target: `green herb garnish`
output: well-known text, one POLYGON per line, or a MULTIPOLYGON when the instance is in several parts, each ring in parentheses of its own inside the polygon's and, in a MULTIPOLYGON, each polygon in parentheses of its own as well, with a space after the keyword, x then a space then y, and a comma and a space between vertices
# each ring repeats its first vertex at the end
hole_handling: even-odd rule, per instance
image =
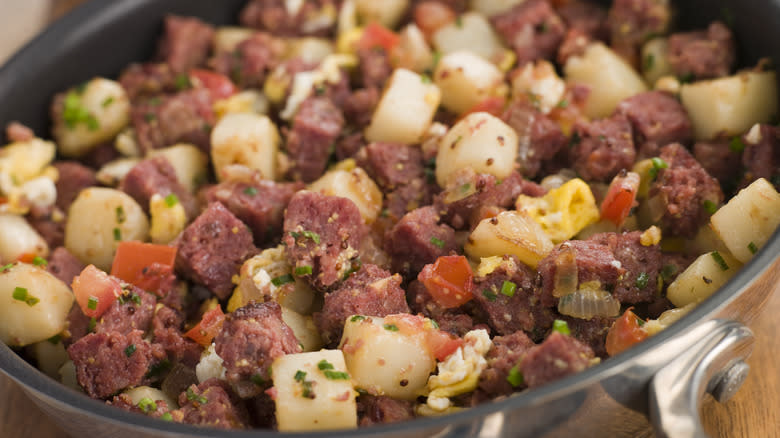
POLYGON ((711 254, 712 257, 719 266, 724 271, 729 269, 728 265, 721 255, 720 255, 718 251, 713 251, 711 254))
POLYGON ((285 275, 278 276, 272 279, 271 282, 274 286, 278 287, 288 283, 294 282, 294 279, 291 274, 283 274, 285 275))
POLYGON ((296 276, 303 276, 307 275, 312 274, 313 270, 314 269, 310 266, 300 266, 295 268, 294 272, 296 276))
POLYGON ((501 288, 500 293, 508 297, 512 297, 515 294, 517 286, 514 282, 508 281, 504 281, 501 288))
POLYGON ((89 296, 87 303, 87 305, 88 309, 92 310, 96 310, 99 300, 97 297, 93 296, 89 296))
POLYGON ((41 267, 46 267, 48 264, 47 260, 39 256, 35 256, 32 261, 33 265, 41 267))
POLYGON ((173 207, 179 203, 179 199, 178 198, 174 193, 171 193, 166 196, 165 195, 164 201, 166 205, 166 206, 170 208, 173 207))
POLYGON ((345 372, 341 371, 328 370, 324 370, 323 373, 325 377, 331 380, 349 380, 350 378, 349 374, 345 372))
POLYGON ((755 243, 751 241, 748 245, 747 247, 751 253, 751 254, 755 254, 758 250, 758 249, 755 243))
POLYGON ((636 280, 635 285, 638 289, 642 289, 646 288, 649 282, 649 276, 646 272, 642 272, 637 276, 636 280))
POLYGON ((496 301, 497 297, 495 293, 488 289, 484 289, 482 292, 483 295, 487 300, 492 302, 496 301))
POLYGON ((552 331, 560 333, 564 335, 570 335, 571 333, 569 328, 567 322, 562 320, 556 319, 553 324, 553 326, 552 331))
POLYGON ((514 365, 510 370, 506 378, 512 387, 517 387, 521 386, 524 382, 524 378, 522 373, 519 369, 518 365, 514 365))
POLYGON ((258 192, 256 188, 251 186, 247 187, 243 190, 243 193, 249 196, 255 196, 258 192))
POLYGON ((141 411, 147 414, 149 413, 157 410, 157 405, 154 400, 146 397, 140 400, 137 405, 141 411))
POLYGON ((745 145, 742 140, 739 136, 735 136, 730 140, 729 144, 729 148, 732 152, 739 153, 743 152, 745 148, 745 145))
POLYGON ((136 352, 137 348, 135 344, 131 344, 127 346, 124 351, 125 355, 129 358, 130 357, 136 352))
POLYGON ((446 243, 442 240, 436 237, 431 237, 430 240, 431 243, 439 248, 443 248, 445 244, 446 243))
POLYGON ((25 302, 27 304, 32 307, 40 301, 38 298, 33 296, 29 294, 27 289, 23 287, 15 287, 12 294, 13 299, 19 301, 25 302))
POLYGON ((703 202, 703 206, 707 212, 711 215, 715 213, 718 209, 718 207, 716 203, 710 200, 704 200, 703 202))
POLYGON ((399 330, 398 326, 394 324, 385 324, 384 323, 383 328, 389 331, 398 332, 399 330))

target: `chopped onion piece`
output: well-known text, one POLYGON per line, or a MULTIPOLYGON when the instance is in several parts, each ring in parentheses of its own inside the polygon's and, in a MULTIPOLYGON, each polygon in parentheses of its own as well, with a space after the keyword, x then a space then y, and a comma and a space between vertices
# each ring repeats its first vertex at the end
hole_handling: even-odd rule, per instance
POLYGON ((552 294, 555 297, 560 298, 573 293, 577 291, 578 281, 578 270, 576 260, 576 255, 574 250, 569 243, 565 243, 560 246, 561 251, 556 257, 554 261, 556 269, 553 279, 554 283, 552 294))
POLYGON ((561 298, 558 305, 558 310, 561 314, 583 319, 590 319, 597 316, 606 317, 618 316, 620 313, 620 302, 613 298, 611 294, 604 290, 592 287, 586 287, 561 298))

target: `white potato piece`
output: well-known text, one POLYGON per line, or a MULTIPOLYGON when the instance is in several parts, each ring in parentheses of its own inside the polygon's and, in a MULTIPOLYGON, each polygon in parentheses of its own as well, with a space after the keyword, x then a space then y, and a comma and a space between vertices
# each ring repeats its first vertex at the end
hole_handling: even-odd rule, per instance
POLYGON ((356 393, 349 375, 345 374, 347 368, 341 350, 321 350, 316 352, 308 352, 284 355, 274 361, 272 367, 272 377, 276 395, 275 399, 277 424, 280 431, 306 431, 357 428, 356 393))
POLYGON ((459 17, 459 19, 439 28, 432 36, 433 45, 442 53, 447 54, 462 51, 470 52, 487 60, 492 60, 504 52, 505 48, 500 38, 496 33, 485 15, 477 12, 466 12, 459 17))
POLYGON ((482 220, 472 232, 464 247, 466 254, 473 259, 509 254, 517 256, 520 261, 531 267, 536 268, 538 262, 552 250, 554 245, 538 223, 528 216, 518 211, 505 211, 492 218, 482 220))
POLYGON ((302 315, 286 307, 281 307, 282 317, 283 321, 289 326, 298 340, 302 347, 303 351, 308 352, 319 350, 324 345, 311 316, 302 315))
POLYGON ((259 170, 265 179, 273 180, 276 178, 275 161, 280 141, 280 137, 276 126, 267 116, 247 113, 235 113, 225 115, 215 126, 211 135, 211 157, 218 179, 222 179, 221 170, 228 165, 241 164, 251 169, 259 170))
POLYGON ((29 264, 17 263, 0 271, 0 340, 11 346, 23 346, 46 340, 65 330, 66 319, 75 298, 67 285, 47 271, 29 264))
POLYGON ((496 66, 475 54, 468 51, 458 51, 443 56, 437 65, 434 74, 434 81, 441 91, 441 103, 443 107, 457 114, 463 113, 489 97, 500 93, 504 75, 496 66))
POLYGON ((98 77, 89 81, 81 92, 74 88, 67 92, 64 101, 64 110, 62 116, 54 120, 53 134, 61 154, 68 157, 76 157, 83 156, 101 143, 112 139, 123 129, 127 126, 130 120, 130 101, 123 88, 118 82, 98 77))
POLYGON ((434 60, 433 53, 424 36, 418 27, 413 23, 408 25, 401 31, 398 45, 396 49, 397 60, 394 66, 408 69, 418 73, 422 73, 432 66, 434 60))
POLYGON ((682 307, 692 303, 698 303, 709 297, 739 270, 742 264, 728 253, 710 252, 700 256, 690 265, 667 287, 667 298, 677 307, 682 307), (726 264, 721 267, 720 258, 726 264))
POLYGON ((411 144, 419 142, 429 127, 441 99, 441 92, 437 86, 426 81, 423 77, 407 69, 400 68, 395 69, 386 86, 382 96, 364 133, 368 142, 384 141, 411 144))
POLYGON ((119 242, 125 240, 135 240, 144 241, 148 235, 149 223, 143 210, 134 199, 119 190, 107 188, 92 187, 82 191, 70 206, 65 229, 65 247, 85 264, 93 264, 101 270, 109 271, 119 242))
POLYGON ((513 96, 531 94, 540 111, 546 114, 550 112, 562 99, 566 90, 566 83, 558 76, 554 66, 549 61, 541 60, 534 63, 528 63, 520 69, 512 78, 511 82, 513 96))
POLYGON ((150 400, 154 402, 161 400, 166 402, 168 406, 171 410, 178 408, 178 403, 176 402, 161 390, 147 386, 139 386, 122 392, 129 397, 134 405, 138 406, 140 402, 144 399, 150 400))
POLYGON ((347 366, 356 387, 361 388, 374 395, 383 395, 400 399, 413 400, 419 395, 419 391, 425 387, 429 376, 436 366, 436 361, 421 336, 401 332, 396 325, 386 323, 386 318, 374 317, 353 316, 347 318, 339 348, 343 351, 347 366))
POLYGON ((588 46, 582 56, 570 57, 566 63, 564 69, 567 82, 588 85, 592 90, 585 107, 585 114, 591 118, 602 118, 611 115, 618 103, 626 98, 647 90, 646 86, 639 74, 621 57, 602 43, 593 43, 588 46))
POLYGON ((231 113, 248 113, 267 114, 269 111, 269 103, 268 99, 261 91, 252 89, 244 90, 224 99, 217 100, 213 106, 217 119, 221 119, 225 115, 231 113))
POLYGON ((285 56, 288 58, 299 57, 303 62, 313 64, 319 63, 329 55, 334 54, 335 48, 331 40, 325 38, 303 37, 304 38, 293 39, 289 41, 287 54, 285 56))
POLYGON ((70 358, 62 342, 58 340, 55 343, 53 338, 52 340, 46 340, 35 343, 30 346, 33 355, 37 362, 37 367, 46 375, 56 380, 59 380, 59 370, 70 358))
POLYGON ((183 231, 187 224, 187 216, 183 206, 179 201, 171 205, 168 200, 159 194, 155 193, 151 198, 149 202, 150 223, 149 236, 152 242, 156 244, 167 244, 172 241, 183 231))
POLYGON ((649 84, 655 84, 658 79, 665 76, 674 74, 668 60, 668 40, 664 37, 657 37, 646 42, 641 49, 641 57, 640 59, 642 74, 645 80, 649 84))
POLYGON ((217 28, 214 35, 213 44, 214 52, 231 52, 235 50, 238 44, 251 36, 257 30, 249 28, 234 26, 224 26, 217 28))
POLYGON ((514 130, 501 120, 485 112, 470 113, 451 128, 441 140, 437 153, 435 174, 438 184, 442 187, 446 187, 452 175, 458 170, 469 166, 477 173, 484 173, 491 174, 500 179, 506 178, 513 172, 518 150, 518 137, 514 130))
POLYGON ((326 195, 344 197, 353 201, 358 208, 365 223, 369 224, 374 222, 382 209, 382 192, 375 183, 362 168, 356 167, 351 170, 335 169, 327 172, 321 177, 310 185, 309 190, 319 192, 326 195))
POLYGON ((202 383, 211 378, 215 378, 224 380, 226 375, 226 370, 223 359, 215 352, 215 345, 213 342, 203 354, 202 352, 200 360, 196 366, 195 371, 199 383, 202 383))
POLYGON ((36 256, 45 257, 49 255, 49 248, 46 242, 40 235, 22 216, 10 213, 0 213, 0 263, 5 264, 17 260, 21 256, 25 254, 31 254, 36 256))
POLYGON ((469 5, 471 9, 489 17, 506 12, 525 1, 526 0, 470 0, 469 5))
POLYGON ((59 381, 65 386, 74 390, 78 392, 83 392, 83 390, 79 384, 77 380, 75 365, 72 360, 66 361, 58 371, 59 375, 59 381))
POLYGON ((409 0, 384 0, 380 1, 372 0, 354 0, 355 9, 360 22, 366 24, 375 21, 388 28, 394 28, 402 17, 409 4, 409 0))
POLYGON ((193 193, 207 178, 208 168, 208 157, 197 147, 191 144, 181 143, 168 147, 154 150, 148 155, 151 157, 159 155, 166 157, 174 169, 178 181, 189 191, 193 193))
POLYGON ((763 247, 780 224, 780 195, 766 179, 760 178, 742 190, 711 216, 711 225, 713 229, 736 259, 743 263, 747 263, 759 249, 763 247))
POLYGON ((735 135, 743 133, 756 123, 767 123, 777 114, 778 104, 776 76, 774 71, 760 72, 747 71, 732 76, 682 85, 680 93, 681 101, 689 115, 693 126, 694 135, 697 140, 707 140, 721 134, 728 135, 735 135))
POLYGON ((106 186, 116 187, 135 165, 141 162, 141 158, 118 158, 103 165, 96 174, 97 181, 106 186))
POLYGON ((0 191, 8 193, 15 187, 40 175, 53 160, 56 153, 56 146, 51 142, 35 138, 24 142, 16 142, 0 147, 0 191))

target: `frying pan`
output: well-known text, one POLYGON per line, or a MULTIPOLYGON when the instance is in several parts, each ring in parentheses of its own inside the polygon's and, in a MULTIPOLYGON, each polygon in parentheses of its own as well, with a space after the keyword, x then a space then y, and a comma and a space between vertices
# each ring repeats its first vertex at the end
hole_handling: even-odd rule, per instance
MULTIPOLYGON (((744 325, 751 321, 780 282, 780 232, 776 231, 766 245, 724 286, 677 323, 639 345, 588 370, 534 390, 450 415, 349 431, 310 433, 317 437, 418 437, 635 436, 651 424, 658 436, 707 437, 699 422, 698 405, 707 391, 720 401, 726 401, 739 387, 749 371, 744 361, 751 353, 753 336, 744 325)), ((167 13, 197 16, 217 25, 234 22, 245 0, 93 0, 61 19, 13 57, 0 71, 0 126, 17 119, 40 134, 49 132, 48 107, 53 94, 94 76, 115 77, 130 62, 150 59, 162 29, 162 17, 167 13)), ((225 431, 165 422, 117 409, 73 391, 45 376, 5 345, 0 343, 0 370, 19 384, 32 400, 71 436, 152 437, 278 437, 284 434, 268 430, 225 431)), ((736 31, 741 65, 753 65, 761 57, 780 59, 780 0, 688 0, 677 2, 677 29, 701 28, 714 19, 722 19, 736 31)))

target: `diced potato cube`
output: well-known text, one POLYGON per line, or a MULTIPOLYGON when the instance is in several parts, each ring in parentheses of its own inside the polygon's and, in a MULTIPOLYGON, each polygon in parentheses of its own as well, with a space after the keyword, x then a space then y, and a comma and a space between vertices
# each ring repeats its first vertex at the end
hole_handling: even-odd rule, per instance
POLYGON ((161 155, 166 157, 173 167, 179 182, 188 190, 194 193, 198 186, 207 179, 208 165, 208 157, 198 148, 191 144, 180 143, 169 147, 154 150, 150 152, 149 156, 161 155))
POLYGON ((707 298, 725 283, 743 265, 728 253, 710 252, 700 256, 668 286, 667 297, 675 306, 682 307, 692 303, 698 303, 707 298))
POLYGON ((221 170, 228 165, 239 164, 261 172, 263 178, 271 180, 276 179, 276 156, 280 139, 276 126, 267 116, 248 113, 232 113, 224 116, 215 126, 211 135, 211 157, 218 178, 222 179, 221 170))
POLYGON ((526 0, 470 0, 469 4, 470 8, 488 17, 489 17, 506 12, 526 0))
POLYGON ((282 319, 292 330, 294 334, 302 346, 303 351, 315 351, 323 347, 323 343, 311 316, 305 316, 285 307, 282 307, 282 319))
POLYGON ((682 85, 680 93, 681 101, 691 120, 695 138, 699 140, 707 140, 721 134, 734 135, 743 133, 756 123, 767 123, 777 114, 778 106, 776 76, 774 71, 762 72, 749 71, 728 77, 682 85))
POLYGON ((432 36, 433 44, 443 55, 459 51, 468 51, 487 60, 493 60, 504 51, 505 47, 485 15, 475 12, 468 12, 461 15, 458 20, 441 27, 432 36))
POLYGON ((570 57, 566 63, 564 69, 567 82, 586 85, 590 87, 591 93, 586 103, 585 112, 589 118, 602 118, 611 115, 620 101, 639 93, 646 91, 647 87, 637 72, 622 58, 602 43, 594 43, 589 45, 583 55, 570 57))
POLYGON ((15 261, 24 255, 30 255, 44 257, 48 256, 49 252, 49 247, 45 240, 41 236, 22 216, 8 213, 0 213, 0 263, 4 264, 15 261))
POLYGON ((374 112, 370 124, 365 130, 365 136, 368 142, 376 141, 393 142, 411 144, 419 142, 429 127, 440 101, 441 93, 437 86, 426 81, 423 77, 409 70, 399 68, 394 71, 374 112))
POLYGON ((470 167, 477 173, 484 173, 491 174, 500 179, 508 177, 513 171, 518 151, 518 137, 514 130, 501 120, 487 112, 470 113, 450 129, 440 142, 436 159, 435 177, 440 187, 446 187, 449 180, 454 173, 460 169, 470 167))
POLYGON ((49 339, 63 331, 66 325, 66 319, 74 300, 73 294, 67 285, 47 271, 32 265, 17 263, 0 271, 0 340, 11 346, 23 346, 49 339))
POLYGON ((375 21, 388 28, 393 28, 399 21, 410 4, 409 0, 384 0, 380 1, 372 0, 354 0, 356 12, 361 22, 366 24, 375 21))
POLYGON ((667 75, 674 74, 668 61, 668 39, 663 37, 658 37, 650 40, 643 45, 641 52, 641 68, 643 76, 648 84, 655 84, 658 79, 667 75))
POLYGON ((457 114, 464 113, 483 101, 487 98, 502 93, 501 87, 504 83, 503 79, 504 75, 494 64, 469 51, 458 51, 443 56, 437 65, 434 74, 434 81, 441 90, 441 98, 442 106, 457 114))
POLYGON ((541 259, 545 257, 553 248, 553 243, 538 223, 528 216, 520 212, 514 211, 505 211, 492 218, 482 220, 472 232, 464 248, 465 252, 472 258, 476 259, 484 257, 501 256, 508 254, 514 255, 527 265, 535 268, 541 259))
POLYGON ((272 366, 272 377, 276 395, 275 400, 278 429, 283 432, 357 428, 356 392, 353 388, 352 381, 346 371, 344 356, 340 350, 321 350, 319 351, 284 355, 276 359, 272 366))
POLYGON ((394 398, 413 400, 419 395, 419 391, 425 387, 429 376, 436 366, 436 361, 422 337, 400 331, 396 325, 386 323, 384 318, 374 317, 353 316, 347 319, 339 348, 343 351, 347 367, 357 387, 375 395, 384 395, 394 398))
POLYGON ((539 110, 546 114, 550 112, 562 99, 566 90, 566 84, 557 74, 553 65, 547 61, 542 60, 535 63, 528 63, 515 74, 512 79, 512 91, 513 95, 522 95, 529 94, 533 95, 538 105, 539 110))
POLYGON ((327 172, 317 180, 312 183, 308 190, 316 191, 326 195, 344 197, 353 201, 358 208, 365 223, 369 224, 375 221, 382 208, 382 192, 375 183, 362 168, 358 167, 351 170, 335 169, 327 172))
POLYGON ((746 264, 753 256, 769 239, 780 224, 780 195, 767 180, 760 178, 741 191, 711 216, 711 226, 718 235, 735 258, 746 264))

